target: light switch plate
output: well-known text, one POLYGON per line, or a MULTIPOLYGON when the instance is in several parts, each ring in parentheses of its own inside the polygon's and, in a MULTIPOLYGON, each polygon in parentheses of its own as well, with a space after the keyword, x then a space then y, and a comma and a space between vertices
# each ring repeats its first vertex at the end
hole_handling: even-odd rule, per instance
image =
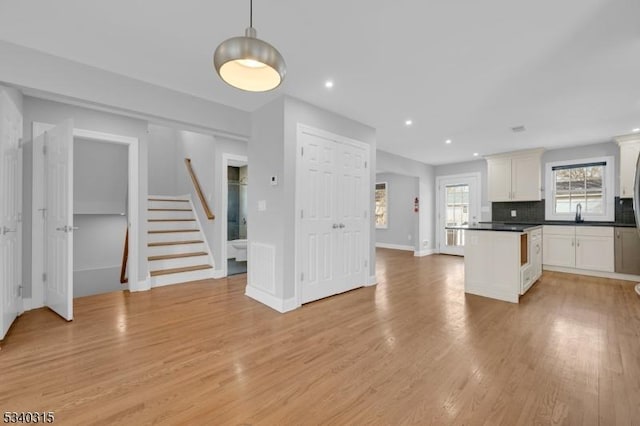
POLYGON ((259 200, 258 203, 258 211, 266 211, 266 200, 259 200))
POLYGON ((515 210, 511 210, 511 217, 516 217, 517 215, 517 211, 515 210))

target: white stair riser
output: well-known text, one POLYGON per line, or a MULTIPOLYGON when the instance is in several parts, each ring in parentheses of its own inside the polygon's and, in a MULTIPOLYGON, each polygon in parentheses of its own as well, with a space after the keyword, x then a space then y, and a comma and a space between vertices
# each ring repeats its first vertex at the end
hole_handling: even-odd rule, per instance
POLYGON ((161 201, 149 201, 148 203, 148 207, 151 208, 177 208, 181 209, 190 207, 190 203, 186 202, 161 201))
POLYGON ((149 210, 148 213, 148 219, 194 219, 194 211, 157 211, 149 210))
POLYGON ((148 256, 152 256, 174 254, 180 254, 192 252, 206 252, 206 246, 202 243, 198 243, 196 244, 186 244, 166 246, 162 246, 148 247, 148 256))
POLYGON ((148 222, 148 230, 168 230, 189 229, 197 229, 197 222, 195 221, 186 222, 182 221, 174 221, 170 222, 148 222))
POLYGON ((167 285, 176 284, 207 279, 212 279, 214 270, 212 267, 211 269, 172 274, 158 276, 150 278, 152 287, 157 287, 167 285))
POLYGON ((196 240, 203 240, 200 230, 196 232, 190 232, 168 233, 162 233, 158 234, 148 233, 148 243, 163 242, 183 241, 196 240))
POLYGON ((202 256, 197 256, 182 258, 171 259, 161 260, 153 260, 149 261, 149 271, 186 267, 206 264, 210 264, 209 255, 200 255, 202 256))

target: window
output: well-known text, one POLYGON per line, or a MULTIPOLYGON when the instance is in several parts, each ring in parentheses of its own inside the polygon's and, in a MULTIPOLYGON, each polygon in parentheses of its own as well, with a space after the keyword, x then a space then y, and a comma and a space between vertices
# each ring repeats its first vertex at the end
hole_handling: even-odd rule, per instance
POLYGON ((613 221, 614 219, 613 157, 549 163, 546 167, 546 220, 574 220, 578 205, 581 205, 582 219, 597 221, 613 221))
POLYGON ((386 181, 380 183, 376 183, 375 192, 375 208, 376 228, 382 229, 386 229, 388 226, 388 190, 386 181))

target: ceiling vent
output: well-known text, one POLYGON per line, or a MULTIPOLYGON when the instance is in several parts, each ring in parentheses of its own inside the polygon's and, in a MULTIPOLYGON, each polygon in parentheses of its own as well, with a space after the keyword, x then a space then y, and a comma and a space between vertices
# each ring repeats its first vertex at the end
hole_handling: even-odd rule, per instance
POLYGON ((525 132, 526 129, 524 125, 518 125, 520 126, 511 127, 512 132, 516 133, 525 132))

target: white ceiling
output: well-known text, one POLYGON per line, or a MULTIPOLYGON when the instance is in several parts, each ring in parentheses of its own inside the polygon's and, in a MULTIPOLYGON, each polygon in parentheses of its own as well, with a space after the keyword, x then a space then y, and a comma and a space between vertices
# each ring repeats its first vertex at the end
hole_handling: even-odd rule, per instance
POLYGON ((258 107, 283 92, 373 126, 378 129, 378 148, 433 165, 470 160, 474 151, 481 155, 534 147, 556 147, 601 142, 640 126, 640 0, 538 0, 534 1, 494 0, 367 1, 363 0, 254 0, 254 24, 260 37, 278 47, 288 63, 288 75, 284 85, 272 94, 241 93, 221 83, 210 64, 214 49, 223 39, 242 34, 248 22, 248 0, 183 0, 179 1, 115 0, 100 2, 81 0, 0 0, 0 39, 249 111, 258 107), (510 126, 526 125, 526 133, 512 134, 510 126), (323 84, 330 77, 336 86, 328 91, 323 84), (403 125, 406 118, 414 120, 411 128, 403 125))

